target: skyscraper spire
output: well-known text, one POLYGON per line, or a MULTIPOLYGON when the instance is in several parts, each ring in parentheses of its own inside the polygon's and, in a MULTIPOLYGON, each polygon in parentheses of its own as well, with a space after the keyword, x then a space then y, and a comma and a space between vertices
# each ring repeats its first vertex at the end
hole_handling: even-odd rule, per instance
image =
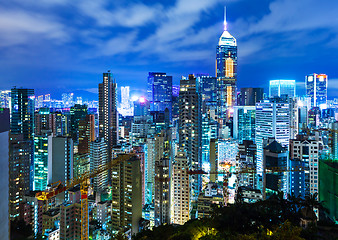
POLYGON ((226 16, 226 6, 224 6, 224 31, 228 30, 227 29, 227 25, 226 16))

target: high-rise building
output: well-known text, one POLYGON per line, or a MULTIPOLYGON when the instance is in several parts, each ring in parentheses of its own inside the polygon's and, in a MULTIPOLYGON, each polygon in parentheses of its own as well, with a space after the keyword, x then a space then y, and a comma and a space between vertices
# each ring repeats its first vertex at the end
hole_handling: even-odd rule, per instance
MULTIPOLYGON (((107 144, 102 137, 100 140, 99 138, 94 141, 90 143, 90 170, 93 171, 93 170, 101 167, 108 163, 108 148, 107 144)), ((106 191, 108 187, 108 171, 104 171, 93 178, 93 187, 94 191, 96 191, 102 193, 106 191)))
POLYGON ((256 119, 256 107, 254 106, 235 106, 234 109, 233 134, 234 138, 238 140, 241 144, 243 140, 250 140, 255 141, 255 133, 256 127, 255 123, 256 119))
POLYGON ((112 208, 111 215, 112 227, 115 232, 121 230, 126 231, 130 229, 132 234, 137 234, 139 227, 138 229, 139 222, 142 216, 142 188, 141 184, 142 180, 140 164, 140 160, 134 158, 129 160, 123 161, 116 165, 112 169, 112 208))
POLYGON ((311 98, 311 107, 325 107, 327 103, 327 96, 328 76, 325 74, 318 74, 314 73, 314 74, 307 75, 305 80, 306 90, 306 95, 311 98))
POLYGON ((56 136, 69 136, 70 134, 70 115, 66 113, 56 112, 55 114, 54 112, 55 118, 55 123, 54 127, 53 132, 55 135, 56 136))
POLYGON ((270 80, 269 89, 269 96, 270 98, 275 97, 281 97, 282 95, 286 95, 291 98, 297 97, 296 96, 296 84, 295 80, 270 80))
POLYGON ((117 102, 117 98, 116 91, 117 85, 110 71, 106 72, 108 73, 103 73, 103 82, 99 84, 99 137, 103 138, 108 144, 109 152, 109 158, 111 158, 111 151, 113 146, 117 145, 118 139, 118 123, 117 102))
POLYGON ((272 137, 284 147, 288 146, 290 137, 290 117, 289 104, 287 100, 278 98, 272 98, 274 99, 265 100, 260 102, 256 104, 256 134, 255 134, 257 149, 257 172, 260 176, 262 173, 263 147, 263 140, 266 138, 272 137))
POLYGON ((155 136, 155 176, 154 182, 155 186, 154 190, 155 192, 154 194, 155 226, 157 226, 170 223, 170 175, 171 159, 171 155, 170 134, 169 134, 163 130, 161 133, 155 136))
POLYGON ((3 220, 0 226, 0 236, 7 240, 10 239, 9 236, 9 181, 9 167, 11 164, 9 161, 9 143, 10 117, 9 108, 0 108, 0 153, 1 151, 0 160, 0 182, 8 184, 2 184, 1 189, 2 197, 3 201, 0 202, 0 215, 3 220))
MULTIPOLYGON (((179 144, 182 149, 186 152, 188 161, 188 165, 191 170, 196 170, 201 169, 201 164, 199 156, 199 107, 199 96, 197 91, 196 80, 195 75, 189 75, 189 79, 182 78, 180 82, 179 105, 179 144)), ((192 175, 191 177, 192 179, 190 183, 190 191, 191 189, 190 198, 192 201, 197 200, 199 193, 201 189, 201 175, 192 175)))
POLYGON ((187 171, 189 170, 188 161, 186 157, 186 153, 183 151, 178 151, 172 166, 172 175, 171 177, 172 181, 171 185, 172 213, 172 223, 182 225, 190 219, 189 205, 190 199, 189 194, 190 196, 189 185, 189 176, 187 171))
POLYGON ((133 110, 132 105, 130 99, 130 87, 128 86, 122 86, 121 89, 121 98, 120 107, 118 110, 119 113, 124 116, 132 116, 133 114, 133 110))
POLYGON ((236 96, 237 74, 237 44, 236 40, 227 30, 226 13, 225 9, 224 16, 224 31, 220 38, 217 46, 216 55, 216 75, 218 83, 218 119, 221 130, 224 127, 229 118, 231 114, 231 110, 236 102, 236 96))
POLYGON ((264 89, 262 88, 241 88, 240 93, 237 98, 237 105, 242 106, 255 106, 256 103, 264 99, 264 89))
POLYGON ((87 114, 85 117, 80 120, 79 119, 78 128, 78 153, 81 154, 86 154, 90 152, 90 143, 95 140, 95 115, 91 114, 87 114))
POLYGON ((24 140, 30 139, 31 140, 33 139, 34 131, 34 89, 13 88, 11 91, 11 134, 23 134, 24 140))
MULTIPOLYGON (((73 178, 73 140, 69 137, 53 136, 51 134, 48 138, 48 183, 54 183, 60 180, 63 184, 73 178)), ((62 202, 66 199, 67 201, 67 193, 63 194, 60 194, 57 196, 58 200, 62 202)))
MULTIPOLYGON (((288 159, 288 152, 287 147, 284 147, 279 143, 275 140, 270 143, 264 147, 263 154, 263 169, 270 168, 280 168, 284 169, 287 167, 288 159)), ((279 191, 283 192, 286 198, 288 190, 287 181, 287 172, 269 172, 263 171, 263 198, 266 199, 266 196, 270 196, 275 193, 279 191)))
POLYGON ((9 179, 8 183, 9 189, 9 216, 11 220, 18 218, 20 213, 20 204, 22 203, 24 194, 28 192, 30 188, 30 167, 32 155, 31 153, 32 149, 32 141, 25 139, 24 134, 10 134, 9 145, 9 179))
POLYGON ((153 111, 165 111, 166 108, 168 108, 171 114, 172 108, 172 76, 167 76, 166 73, 154 72, 149 72, 148 79, 148 88, 147 92, 148 94, 148 99, 150 102, 150 110, 153 111))
POLYGON ((199 138, 200 142, 200 146, 201 152, 200 156, 203 170, 207 172, 210 168, 209 151, 210 143, 210 139, 217 138, 217 87, 217 77, 204 76, 202 75, 197 77, 198 91, 200 99, 199 103, 199 107, 200 111, 198 116, 200 122, 199 133, 201 137, 199 138))
MULTIPOLYGON (((320 151, 323 147, 322 141, 316 140, 311 140, 304 138, 299 137, 298 139, 294 139, 290 140, 290 159, 298 159, 302 162, 304 162, 304 166, 310 168, 305 173, 305 179, 304 177, 305 183, 305 191, 304 195, 318 193, 319 187, 319 165, 320 151)), ((290 182, 290 186, 294 183, 290 182)))
POLYGON ((62 95, 62 99, 63 107, 66 108, 71 108, 69 107, 73 106, 74 102, 73 100, 74 94, 72 93, 63 93, 62 95))
POLYGON ((46 135, 44 136, 34 136, 34 158, 33 169, 34 173, 33 180, 33 191, 43 191, 47 188, 48 180, 48 136, 46 135))
POLYGON ((11 90, 3 90, 1 91, 0 92, 0 107, 5 108, 10 108, 11 106, 11 90))
POLYGON ((79 123, 80 121, 85 119, 87 115, 87 107, 86 105, 82 105, 76 104, 70 108, 70 130, 71 136, 75 145, 78 145, 79 143, 79 123))
POLYGON ((55 126, 55 115, 51 113, 49 108, 40 108, 35 114, 35 135, 39 136, 43 135, 47 132, 49 131, 51 132, 54 130, 55 126))

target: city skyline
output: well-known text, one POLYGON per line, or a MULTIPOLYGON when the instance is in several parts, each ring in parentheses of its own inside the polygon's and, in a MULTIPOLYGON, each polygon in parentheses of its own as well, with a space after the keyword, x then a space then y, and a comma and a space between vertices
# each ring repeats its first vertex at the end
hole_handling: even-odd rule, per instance
POLYGON ((191 73, 204 73, 214 76, 214 56, 219 35, 222 30, 224 4, 228 9, 228 29, 236 37, 239 48, 238 87, 254 87, 251 78, 255 78, 255 87, 264 87, 267 91, 269 79, 295 79, 300 95, 305 94, 304 76, 314 73, 326 73, 329 77, 328 95, 330 100, 337 94, 338 82, 333 59, 337 54, 335 41, 337 30, 334 14, 337 4, 328 1, 307 3, 286 1, 261 1, 253 3, 246 1, 194 1, 194 8, 190 8, 191 2, 186 0, 180 0, 173 3, 166 2, 156 3, 151 1, 143 2, 119 2, 109 5, 106 0, 98 3, 83 2, 77 5, 60 0, 0 5, 1 19, 8 24, 0 26, 2 37, 0 52, 3 56, 0 69, 2 86, 3 90, 18 86, 34 88, 38 95, 50 93, 55 96, 60 96, 64 92, 78 92, 86 98, 94 99, 97 92, 96 85, 100 80, 100 72, 111 69, 119 86, 131 85, 131 93, 143 91, 145 96, 146 90, 143 86, 147 79, 148 72, 157 71, 164 72, 173 77, 173 83, 178 85, 181 75, 187 76, 191 73), (175 26, 181 18, 187 19, 186 23, 179 28, 175 26), (320 18, 325 13, 326 19, 320 18))

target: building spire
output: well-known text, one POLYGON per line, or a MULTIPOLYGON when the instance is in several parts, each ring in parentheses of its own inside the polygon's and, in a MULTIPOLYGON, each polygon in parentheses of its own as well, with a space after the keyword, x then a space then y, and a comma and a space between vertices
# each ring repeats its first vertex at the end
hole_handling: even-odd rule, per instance
POLYGON ((226 6, 224 6, 224 31, 228 30, 227 29, 227 25, 226 16, 226 6))

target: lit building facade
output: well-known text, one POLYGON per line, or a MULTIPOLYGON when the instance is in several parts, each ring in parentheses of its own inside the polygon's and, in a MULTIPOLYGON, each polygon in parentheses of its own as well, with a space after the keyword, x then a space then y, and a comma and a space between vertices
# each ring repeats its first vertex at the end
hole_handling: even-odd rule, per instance
POLYGON ((296 96, 296 84, 295 80, 270 80, 269 87, 269 96, 270 98, 275 97, 281 97, 282 95, 286 95, 291 98, 297 97, 296 96))
POLYGON ((237 41, 227 30, 226 16, 224 19, 224 31, 219 40, 216 51, 216 75, 218 83, 218 119, 220 128, 222 128, 228 120, 231 115, 231 110, 236 102, 236 96, 237 74, 237 41))
POLYGON ((154 72, 149 72, 148 79, 148 87, 147 91, 148 95, 148 99, 150 102, 150 110, 153 111, 165 111, 166 108, 168 108, 171 114, 172 108, 172 76, 167 76, 166 73, 154 72))
POLYGON ((256 104, 256 132, 255 136, 257 148, 257 172, 260 176, 262 173, 263 147, 263 140, 270 137, 275 138, 277 142, 281 143, 282 147, 288 146, 290 137, 290 118, 289 103, 285 100, 277 98, 266 100, 256 104))
POLYGON ((33 190, 36 191, 42 191, 46 189, 48 182, 48 136, 34 136, 34 160, 33 169, 34 173, 33 182, 33 190))
POLYGON ((240 93, 237 98, 237 105, 242 106, 255 106, 256 103, 264 99, 264 89, 262 88, 241 88, 240 93))
POLYGON ((117 104, 117 98, 116 91, 117 85, 110 71, 106 72, 108 73, 103 73, 103 82, 99 84, 99 137, 103 138, 108 144, 109 152, 108 151, 109 160, 111 157, 111 151, 113 146, 117 145, 118 139, 118 118, 117 107, 116 102, 117 104))
POLYGON ((255 133, 256 111, 256 107, 254 106, 235 106, 234 109, 233 133, 234 139, 237 139, 240 143, 244 141, 245 140, 250 140, 255 141, 255 133))
MULTIPOLYGON (((188 79, 184 78, 180 80, 179 107, 179 146, 187 153, 188 165, 191 170, 197 170, 201 169, 201 162, 199 156, 200 151, 199 150, 199 103, 200 99, 199 98, 198 89, 196 85, 196 79, 194 75, 189 75, 188 79)), ((196 201, 201 190, 201 175, 191 175, 190 198, 192 201, 196 201)))
MULTIPOLYGON (((93 171, 93 170, 104 166, 108 161, 108 146, 106 142, 105 142, 103 138, 99 139, 99 138, 94 141, 90 143, 90 170, 93 171)), ((102 193, 106 191, 108 186, 108 171, 104 171, 93 178, 93 187, 94 191, 96 191, 102 193)))
POLYGON ((171 196, 172 202, 172 223, 182 225, 187 222, 190 218, 189 204, 190 200, 189 181, 189 176, 187 172, 189 170, 188 165, 188 161, 186 157, 186 153, 183 151, 178 151, 178 152, 173 163, 172 170, 171 196))
POLYGON ((318 74, 314 73, 314 74, 307 75, 305 81, 306 93, 307 97, 311 97, 311 107, 325 107, 327 103, 327 96, 328 76, 325 74, 318 74))

